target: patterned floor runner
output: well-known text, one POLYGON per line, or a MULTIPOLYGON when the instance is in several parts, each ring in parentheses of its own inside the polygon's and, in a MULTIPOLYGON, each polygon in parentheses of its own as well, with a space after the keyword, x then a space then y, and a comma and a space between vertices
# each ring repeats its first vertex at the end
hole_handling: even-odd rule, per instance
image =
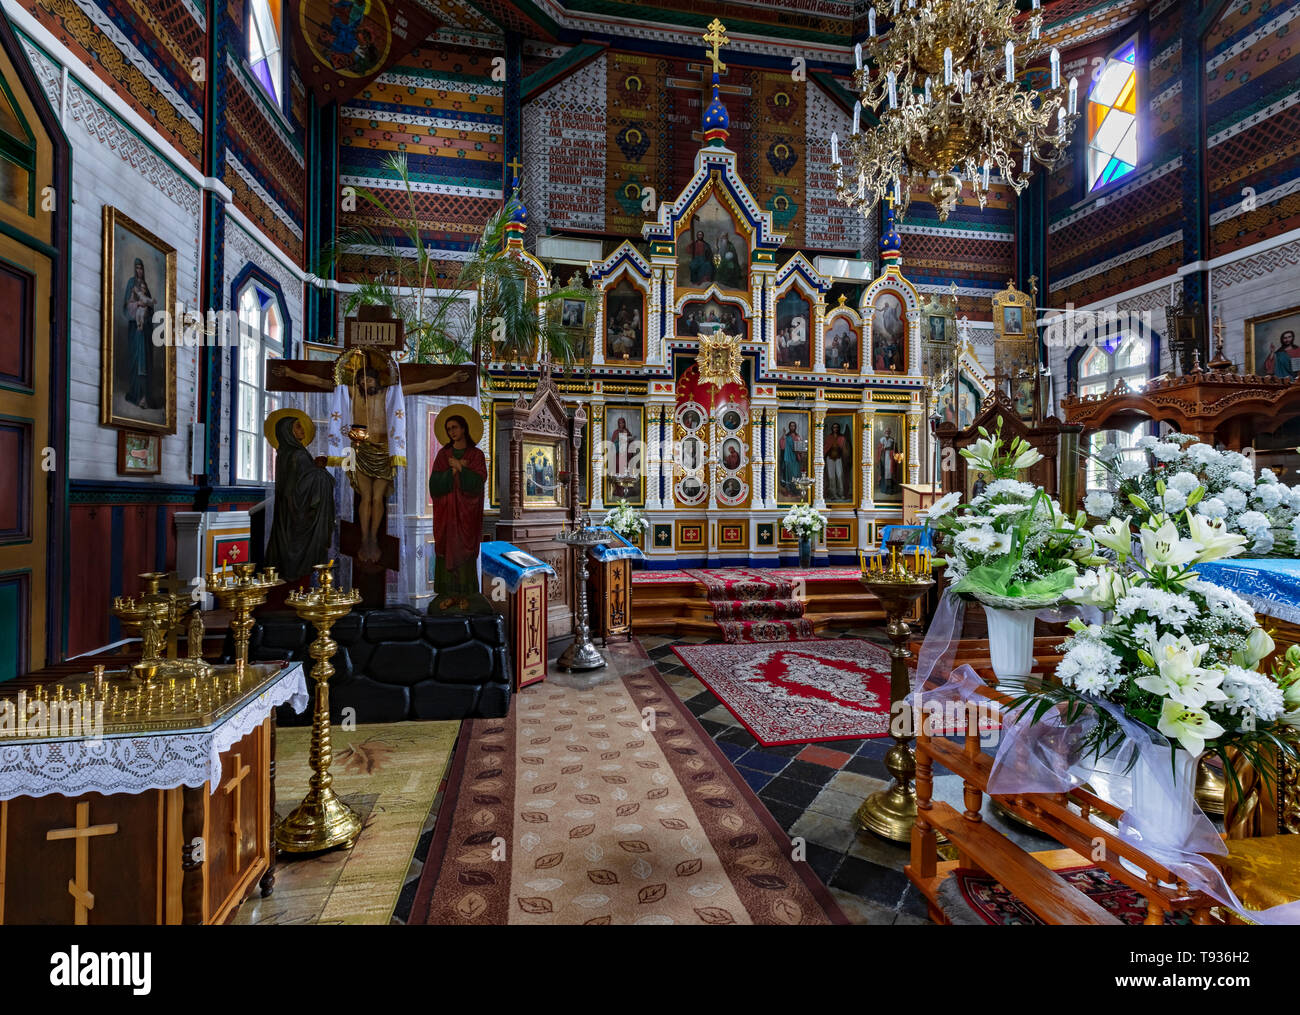
POLYGON ((446 925, 631 924, 839 924, 846 919, 807 863, 793 861, 790 840, 692 715, 648 663, 587 691, 540 682, 517 694, 509 718, 468 722, 454 760, 446 798, 409 922, 446 925))
POLYGON ((705 586, 714 616, 726 643, 764 643, 805 641, 816 637, 812 623, 804 617, 806 601, 801 597, 805 580, 778 569, 731 568, 710 570, 691 570, 686 572, 705 586))
POLYGON ((763 644, 695 645, 674 647, 675 654, 763 746, 882 736, 888 732, 890 697, 890 660, 886 649, 861 639, 845 639, 807 641, 791 646, 763 644))

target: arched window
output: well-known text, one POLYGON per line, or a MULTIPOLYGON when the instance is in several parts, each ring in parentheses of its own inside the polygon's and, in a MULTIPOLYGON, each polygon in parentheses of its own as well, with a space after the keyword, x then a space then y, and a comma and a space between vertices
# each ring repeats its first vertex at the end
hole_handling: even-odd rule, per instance
POLYGON ((275 295, 268 288, 251 279, 238 292, 239 334, 237 356, 238 364, 236 402, 236 479, 257 482, 271 482, 274 476, 274 453, 265 439, 262 430, 264 421, 271 412, 280 407, 279 394, 265 391, 265 366, 267 358, 281 358, 284 354, 284 326, 282 311, 275 295))
POLYGON ((282 107, 283 102, 282 7, 282 0, 249 0, 248 59, 253 75, 277 107, 282 107))
POLYGON ((1138 160, 1137 78, 1136 69, 1136 38, 1118 49, 1099 69, 1089 93, 1087 107, 1087 167, 1089 192, 1099 189, 1134 171, 1138 160))
MULTIPOLYGON (((1113 390, 1121 378, 1131 390, 1143 390, 1150 376, 1150 339, 1140 336, 1120 336, 1085 352, 1078 364, 1078 390, 1081 395, 1099 395, 1113 390)), ((1106 445, 1111 444, 1122 450, 1134 447, 1135 441, 1150 430, 1151 424, 1144 421, 1129 429, 1100 431, 1091 435, 1090 450, 1094 456, 1106 445)), ((1087 489, 1106 489, 1114 486, 1093 458, 1088 460, 1087 489)))

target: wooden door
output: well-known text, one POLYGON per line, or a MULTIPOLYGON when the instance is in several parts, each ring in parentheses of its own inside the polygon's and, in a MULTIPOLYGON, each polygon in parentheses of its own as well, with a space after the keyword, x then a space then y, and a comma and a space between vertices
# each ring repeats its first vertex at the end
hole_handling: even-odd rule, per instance
POLYGON ((56 207, 67 199, 56 173, 54 141, 42 118, 50 117, 42 96, 33 101, 30 70, 15 63, 12 37, 6 31, 0 51, 0 489, 6 493, 0 497, 0 681, 46 664, 49 578, 48 531, 54 485, 62 483, 65 466, 51 440, 51 396, 56 387, 51 371, 52 324, 62 316, 53 299, 56 207))

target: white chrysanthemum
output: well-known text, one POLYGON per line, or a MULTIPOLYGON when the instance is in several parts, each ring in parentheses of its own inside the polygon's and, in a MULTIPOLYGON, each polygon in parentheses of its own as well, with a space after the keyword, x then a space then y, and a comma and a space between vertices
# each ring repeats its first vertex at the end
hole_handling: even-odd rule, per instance
POLYGON ((1226 451, 1221 453, 1221 458, 1223 462, 1230 470, 1235 471, 1239 470, 1249 472, 1251 468, 1250 463, 1246 456, 1236 451, 1226 451))
POLYGON ((1171 514, 1178 514, 1186 508, 1187 504, 1187 498, 1184 493, 1176 489, 1171 488, 1167 488, 1165 494, 1162 499, 1162 505, 1166 513, 1171 514))
POLYGON ((1133 633, 1136 640, 1143 644, 1149 645, 1155 643, 1158 639, 1158 632, 1155 624, 1150 622, 1143 622, 1135 625, 1133 629, 1133 633))
POLYGON ((1196 507, 1197 513, 1210 518, 1223 518, 1227 516, 1228 512, 1228 508, 1222 499, 1215 497, 1210 497, 1199 502, 1196 507))
POLYGON ((1095 517, 1108 517, 1113 509, 1114 505, 1114 498, 1110 493, 1103 491, 1095 491, 1088 494, 1084 502, 1084 508, 1087 513, 1095 517))
POLYGON ((1200 480, 1192 473, 1187 471, 1181 471, 1166 481, 1167 488, 1175 489, 1185 496, 1189 494, 1200 484, 1200 480))
POLYGON ((1143 450, 1149 450, 1155 446, 1158 442, 1157 437, 1146 435, 1137 439, 1134 446, 1143 450))
POLYGON ((962 549, 983 552, 992 548, 996 541, 996 535, 990 530, 982 527, 967 529, 956 536, 955 541, 956 545, 962 549))
POLYGON ((1191 460, 1201 465, 1219 464, 1222 460, 1221 453, 1208 444, 1197 442, 1188 446, 1185 451, 1191 460))
POLYGON ((1176 432, 1172 432, 1166 435, 1161 439, 1167 442, 1171 442, 1181 446, 1197 442, 1200 439, 1192 435, 1176 432))
POLYGON ((1016 496, 1026 498, 1032 498, 1036 492, 1037 488, 1031 484, 1013 479, 999 479, 989 484, 986 488, 983 495, 987 500, 1000 496, 1016 496))
POLYGON ((1211 615, 1224 622, 1243 629, 1243 632, 1253 629, 1257 624, 1253 608, 1234 592, 1199 578, 1188 580, 1184 587, 1188 592, 1202 596, 1211 615))
POLYGON ((1218 498, 1226 504, 1230 511, 1235 512, 1244 511, 1247 506, 1247 494, 1239 489, 1233 487, 1229 487, 1221 491, 1217 494, 1218 498))
POLYGON ((1182 451, 1175 445, 1161 442, 1154 445, 1150 450, 1158 462, 1166 464, 1177 460, 1182 457, 1182 451))
POLYGON ((1236 521, 1237 526, 1242 533, 1253 537, 1258 535, 1261 530, 1268 530, 1271 526, 1269 519, 1266 515, 1258 511, 1248 510, 1239 515, 1236 521))
POLYGON ((1122 477, 1126 479, 1133 479, 1144 474, 1149 470, 1146 461, 1132 458, 1123 458, 1119 464, 1119 470, 1122 477))
POLYGON ((1275 473, 1268 469, 1262 469, 1257 477, 1260 484, 1275 485, 1279 485, 1279 481, 1275 473))
MULTIPOLYGON (((1255 490, 1253 499, 1254 503, 1265 511, 1270 511, 1276 508, 1282 499, 1278 486, 1262 483, 1255 490)), ((1261 473, 1261 479, 1264 474, 1273 475, 1270 473, 1261 473)))
POLYGON ((1124 677, 1117 672, 1121 660, 1102 642, 1089 637, 1079 637, 1072 640, 1057 669, 1057 675, 1062 682, 1085 693, 1104 694, 1118 687, 1124 677))
POLYGON ((1262 557, 1272 552, 1275 546, 1275 538, 1270 529, 1259 532, 1256 536, 1254 540, 1250 545, 1251 552, 1262 557))
POLYGON ((1228 483, 1247 492, 1253 492, 1256 485, 1255 478, 1251 472, 1243 469, 1234 471, 1229 474, 1227 478, 1228 483))
POLYGON ((1286 710, 1282 690, 1266 675, 1234 665, 1227 667, 1221 686, 1227 697, 1224 707, 1233 712, 1246 712, 1263 721, 1270 721, 1279 717, 1286 710))

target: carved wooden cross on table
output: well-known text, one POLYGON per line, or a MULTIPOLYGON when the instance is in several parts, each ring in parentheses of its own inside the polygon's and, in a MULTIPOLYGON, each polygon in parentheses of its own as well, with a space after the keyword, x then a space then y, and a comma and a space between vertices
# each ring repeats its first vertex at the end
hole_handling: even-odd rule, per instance
POLYGON ((49 830, 46 834, 47 841, 75 839, 75 878, 68 881, 68 890, 75 902, 75 925, 87 925, 89 911, 94 908, 95 896, 88 888, 89 870, 89 846, 91 837, 113 835, 118 832, 118 823, 90 826, 90 805, 88 801, 77 802, 76 811, 76 823, 74 827, 49 830))
POLYGON ((242 763, 242 754, 234 753, 232 757, 233 774, 221 787, 226 796, 233 796, 230 830, 232 839, 232 873, 237 875, 241 869, 242 855, 241 813, 242 809, 242 783, 252 771, 251 766, 242 763))

